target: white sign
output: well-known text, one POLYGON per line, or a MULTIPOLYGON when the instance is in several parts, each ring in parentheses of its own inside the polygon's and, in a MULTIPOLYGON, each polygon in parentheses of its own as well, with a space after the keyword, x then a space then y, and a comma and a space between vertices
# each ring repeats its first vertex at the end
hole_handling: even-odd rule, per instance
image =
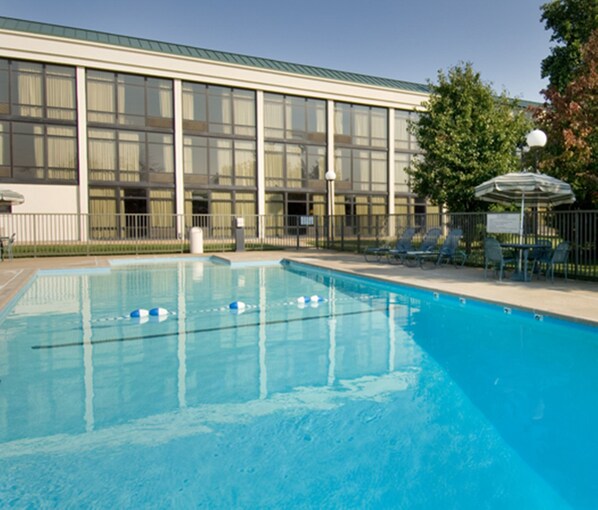
POLYGON ((520 225, 520 213, 487 213, 487 233, 519 233, 520 225))

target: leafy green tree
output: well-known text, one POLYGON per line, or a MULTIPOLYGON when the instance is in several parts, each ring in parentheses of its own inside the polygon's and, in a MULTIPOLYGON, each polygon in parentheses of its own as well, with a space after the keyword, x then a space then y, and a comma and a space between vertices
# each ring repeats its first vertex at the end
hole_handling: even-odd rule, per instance
POLYGON ((577 72, 581 64, 581 46, 587 42, 591 34, 598 26, 598 0, 553 0, 541 6, 542 14, 541 20, 545 22, 546 29, 554 31, 551 40, 559 44, 551 49, 551 54, 542 61, 542 78, 549 77, 549 88, 562 92, 577 72))
POLYGON ((490 86, 482 82, 479 74, 474 71, 470 63, 450 68, 447 74, 439 70, 437 84, 429 84, 431 93, 417 124, 412 124, 411 128, 424 154, 409 170, 414 191, 421 196, 428 197, 432 203, 446 206, 450 212, 466 212, 487 209, 488 204, 475 199, 474 192, 475 186, 497 175, 518 170, 521 165, 515 150, 523 141, 530 124, 522 109, 517 106, 517 102, 509 99, 503 94, 499 97, 495 96, 490 86))
POLYGON ((548 143, 542 151, 541 169, 546 173, 560 178, 571 184, 576 194, 575 208, 586 209, 598 207, 598 29, 596 29, 581 50, 580 55, 581 64, 575 76, 562 92, 550 87, 545 93, 548 102, 545 107, 536 109, 535 115, 547 135, 548 143))

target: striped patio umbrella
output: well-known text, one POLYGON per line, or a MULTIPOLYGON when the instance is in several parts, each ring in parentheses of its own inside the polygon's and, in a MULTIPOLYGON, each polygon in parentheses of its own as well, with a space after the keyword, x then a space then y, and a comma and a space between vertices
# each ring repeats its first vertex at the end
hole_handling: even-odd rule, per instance
POLYGON ((569 184, 545 174, 532 172, 513 172, 495 177, 475 187, 475 197, 482 200, 506 205, 516 203, 521 203, 520 226, 520 242, 523 237, 523 214, 526 206, 551 206, 575 202, 575 196, 569 184))
POLYGON ((0 203, 9 203, 13 205, 18 205, 24 203, 24 197, 22 194, 9 190, 0 190, 0 203))

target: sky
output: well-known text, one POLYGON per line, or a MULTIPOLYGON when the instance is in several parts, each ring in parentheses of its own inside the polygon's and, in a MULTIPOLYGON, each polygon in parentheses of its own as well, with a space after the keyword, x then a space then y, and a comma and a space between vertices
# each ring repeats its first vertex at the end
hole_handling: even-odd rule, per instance
POLYGON ((481 77, 497 93, 506 92, 510 97, 543 102, 541 91, 548 83, 541 77, 541 61, 550 54, 552 32, 544 30, 540 7, 549 0, 205 0, 0 0, 0 15, 4 16, 186 45, 419 83, 436 82, 439 72, 469 61, 481 77))

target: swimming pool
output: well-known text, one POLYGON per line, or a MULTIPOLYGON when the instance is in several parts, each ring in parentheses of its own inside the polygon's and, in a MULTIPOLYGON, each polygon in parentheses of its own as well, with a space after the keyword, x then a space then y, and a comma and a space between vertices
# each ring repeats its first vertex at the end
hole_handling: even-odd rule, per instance
POLYGON ((207 260, 165 262, 71 272, 45 272, 35 279, 2 320, 0 338, 0 506, 23 508, 476 508, 596 508, 597 453, 598 329, 515 310, 320 270, 294 263, 230 267, 207 260), (168 315, 131 319, 131 310, 160 308, 168 315), (230 310, 233 301, 247 304, 244 310, 230 310))

